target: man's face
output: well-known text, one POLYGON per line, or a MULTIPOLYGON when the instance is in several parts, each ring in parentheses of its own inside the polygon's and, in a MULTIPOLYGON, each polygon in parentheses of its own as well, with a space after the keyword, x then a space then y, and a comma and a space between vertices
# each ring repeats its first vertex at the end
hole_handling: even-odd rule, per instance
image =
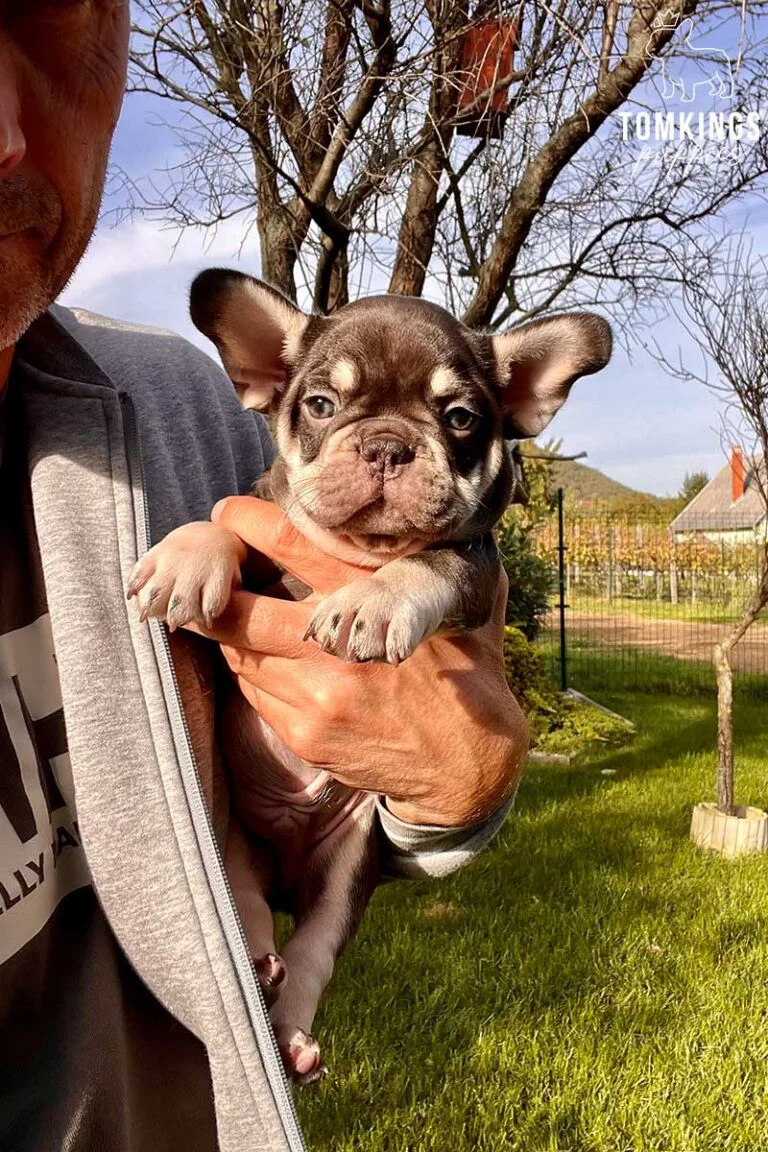
POLYGON ((111 138, 118 116, 125 82, 129 23, 128 0, 0 0, 0 349, 14 343, 34 319, 43 312, 64 287, 85 250, 97 220, 111 138))

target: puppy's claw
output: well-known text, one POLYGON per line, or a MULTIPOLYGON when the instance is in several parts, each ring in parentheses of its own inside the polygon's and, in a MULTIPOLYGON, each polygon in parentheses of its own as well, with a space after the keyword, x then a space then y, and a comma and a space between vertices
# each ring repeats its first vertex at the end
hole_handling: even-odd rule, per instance
POLYGON ((287 969, 282 957, 274 953, 269 953, 258 959, 254 959, 254 966, 259 983, 262 989, 267 1006, 271 1007, 276 1001, 287 977, 287 969))
POLYGON ((133 571, 129 580, 126 591, 126 599, 130 600, 137 595, 147 580, 142 579, 137 565, 133 571))
POLYGON ((300 1087, 310 1087, 318 1083, 329 1074, 327 1066, 321 1062, 317 1068, 311 1072, 295 1078, 295 1083, 300 1087))

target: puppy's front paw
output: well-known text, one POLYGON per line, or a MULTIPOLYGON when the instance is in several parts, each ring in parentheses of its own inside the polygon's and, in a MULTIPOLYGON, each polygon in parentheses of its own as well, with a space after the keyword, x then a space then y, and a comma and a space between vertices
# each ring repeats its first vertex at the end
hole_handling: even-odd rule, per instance
POLYGON ((397 594, 382 581, 373 578, 353 582, 325 598, 318 606, 310 622, 305 638, 314 638, 323 650, 351 662, 385 661, 395 665, 410 656, 421 641, 432 629, 426 614, 417 603, 397 594))
POLYGON ((185 525, 175 530, 151 550, 135 565, 128 584, 127 598, 137 597, 142 622, 150 617, 165 619, 171 631, 194 620, 210 627, 226 606, 232 591, 240 583, 240 557, 233 533, 216 525, 202 522, 185 525))

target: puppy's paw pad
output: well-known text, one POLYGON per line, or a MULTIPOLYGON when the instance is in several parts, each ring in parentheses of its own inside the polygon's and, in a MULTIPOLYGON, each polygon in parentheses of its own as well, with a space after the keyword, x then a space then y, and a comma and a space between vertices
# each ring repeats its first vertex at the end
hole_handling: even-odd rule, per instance
POLYGON ((287 968, 282 958, 274 953, 268 953, 262 957, 254 960, 254 966, 258 980, 263 992, 266 1003, 270 1007, 275 1003, 287 977, 287 968))
POLYGON ((301 1029, 296 1029, 288 1039, 278 1043, 287 1073, 292 1080, 301 1086, 308 1086, 316 1083, 327 1075, 328 1071, 321 1058, 319 1045, 315 1038, 301 1029))

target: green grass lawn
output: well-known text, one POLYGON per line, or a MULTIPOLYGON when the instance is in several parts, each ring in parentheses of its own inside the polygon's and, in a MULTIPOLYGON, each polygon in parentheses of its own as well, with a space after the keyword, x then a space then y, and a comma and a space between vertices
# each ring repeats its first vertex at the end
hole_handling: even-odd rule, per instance
MULTIPOLYGON (((528 769, 515 813, 491 849, 468 869, 442 882, 401 883, 378 890, 359 936, 341 962, 316 1024, 333 1074, 313 1093, 300 1093, 299 1106, 311 1150, 322 1152, 760 1152, 768 1141, 768 856, 730 862, 697 854, 687 839, 692 805, 713 795, 714 704, 710 699, 601 693, 600 700, 635 721, 639 735, 629 748, 597 750, 572 767, 528 769)), ((768 703, 747 697, 736 704, 738 799, 763 805, 768 799, 768 703)))
MULTIPOLYGON (((566 599, 569 609, 580 612, 590 612, 602 615, 620 615, 638 617, 645 619, 672 620, 695 623, 735 624, 741 617, 742 604, 751 590, 751 586, 745 586, 743 595, 730 606, 722 603, 711 603, 704 600, 693 603, 690 599, 680 600, 676 605, 664 600, 642 599, 626 597, 615 597, 610 600, 603 596, 591 596, 574 593, 566 599)), ((768 627, 768 616, 756 621, 752 627, 756 629, 768 627)))
MULTIPOLYGON (((644 694, 691 695, 715 697, 716 679, 712 662, 679 659, 672 655, 626 646, 611 648, 584 635, 569 634, 567 655, 568 685, 592 696, 602 704, 607 684, 614 689, 644 694)), ((736 671, 734 675, 734 693, 768 701, 768 676, 736 671)), ((541 633, 540 646, 555 684, 560 684, 559 637, 550 630, 541 633)))

